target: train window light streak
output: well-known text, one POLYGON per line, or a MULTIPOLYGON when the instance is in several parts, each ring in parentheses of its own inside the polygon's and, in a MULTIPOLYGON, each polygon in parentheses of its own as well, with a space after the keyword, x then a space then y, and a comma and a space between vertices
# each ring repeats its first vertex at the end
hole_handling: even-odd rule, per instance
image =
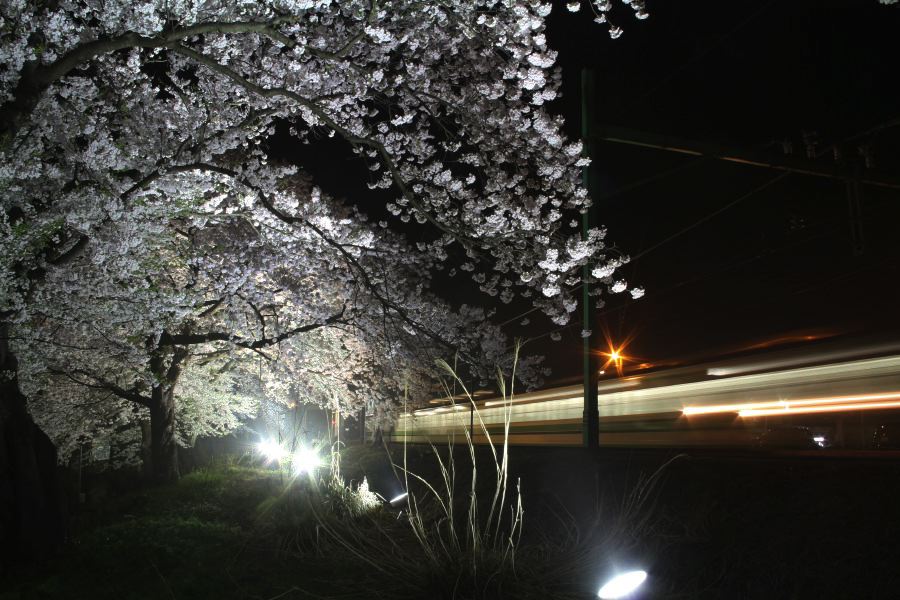
POLYGON ((900 349, 900 343, 892 341, 884 343, 872 344, 859 348, 834 350, 826 352, 820 352, 797 357, 786 357, 779 360, 759 360, 737 365, 721 365, 708 368, 707 375, 715 377, 723 377, 751 373, 755 371, 760 371, 785 368, 803 365, 813 361, 819 362, 827 360, 837 361, 850 358, 861 353, 895 352, 900 349))
MULTIPOLYGON (((844 411, 900 409, 900 356, 894 355, 725 378, 684 381, 685 372, 678 370, 668 373, 640 375, 640 380, 612 379, 600 383, 600 418, 617 427, 617 433, 607 434, 607 445, 672 443, 679 444, 751 444, 753 440, 740 438, 739 430, 714 430, 707 428, 700 432, 681 431, 644 433, 631 429, 629 423, 640 419, 675 420, 680 416, 721 413, 739 420, 739 412, 747 421, 762 415, 758 411, 769 410, 771 415, 791 415, 807 407, 811 413, 832 413, 844 411), (626 389, 613 387, 633 382, 637 387, 626 389)), ((566 386, 518 395, 510 400, 496 397, 477 402, 478 420, 489 428, 501 427, 510 414, 515 428, 523 427, 521 440, 536 443, 532 432, 549 428, 560 436, 570 435, 556 432, 559 427, 570 427, 581 420, 583 409, 581 386, 566 386)), ((395 427, 398 438, 458 434, 469 428, 471 404, 459 402, 455 410, 453 404, 416 410, 413 416, 402 416, 395 427)), ((707 369, 704 365, 700 373, 705 377, 707 369)))
POLYGON ((793 414, 803 414, 871 410, 896 408, 900 407, 900 401, 892 402, 878 402, 843 404, 834 404, 815 406, 806 406, 796 407, 788 406, 777 409, 749 409, 740 411, 738 414, 741 418, 749 418, 793 414))
MULTIPOLYGON (((830 383, 844 385, 857 378, 873 381, 877 378, 885 377, 892 380, 892 389, 896 384, 895 380, 900 364, 900 355, 884 358, 872 359, 768 373, 661 386, 631 391, 604 393, 601 382, 601 393, 605 396, 604 404, 609 408, 610 403, 634 406, 639 402, 649 405, 678 398, 692 398, 730 393, 737 396, 729 405, 772 401, 769 398, 780 396, 779 389, 807 387, 820 387, 830 383), (760 397, 739 401, 750 392, 760 397)), ((708 405, 704 402, 686 402, 676 410, 681 410, 686 406, 708 405)), ((845 393, 854 393, 852 388, 845 393)))
POLYGON ((736 412, 740 414, 752 411, 772 410, 776 414, 795 408, 794 412, 804 407, 840 404, 856 406, 881 400, 900 399, 900 391, 890 393, 849 396, 824 397, 818 398, 737 404, 702 406, 691 406, 683 408, 683 413, 687 416, 703 414, 731 413, 736 412))

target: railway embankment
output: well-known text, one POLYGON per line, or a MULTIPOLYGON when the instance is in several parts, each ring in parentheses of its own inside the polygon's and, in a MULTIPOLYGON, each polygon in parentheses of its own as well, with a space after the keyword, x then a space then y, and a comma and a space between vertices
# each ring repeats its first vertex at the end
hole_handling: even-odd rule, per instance
MULTIPOLYGON (((900 522, 900 460, 883 453, 740 452, 627 449, 589 451, 579 448, 513 447, 509 449, 509 480, 520 483, 525 513, 525 537, 531 539, 559 540, 573 536, 617 536, 621 562, 638 563, 651 574, 658 594, 695 598, 897 598, 900 591, 900 540, 896 523, 900 522)), ((432 481, 441 481, 433 449, 410 445, 408 467, 432 481)), ((459 489, 467 490, 471 463, 467 446, 456 446, 452 451, 459 489)), ((488 486, 493 458, 489 448, 476 448, 479 485, 488 486)), ((449 451, 437 449, 445 464, 449 451)))

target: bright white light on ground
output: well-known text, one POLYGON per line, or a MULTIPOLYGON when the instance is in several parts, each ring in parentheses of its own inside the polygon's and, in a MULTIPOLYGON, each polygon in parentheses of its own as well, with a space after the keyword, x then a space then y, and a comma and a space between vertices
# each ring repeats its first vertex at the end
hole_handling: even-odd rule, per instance
POLYGON ((392 505, 403 500, 407 498, 408 494, 407 492, 404 492, 390 500, 390 504, 392 505))
POLYGON ((284 458, 287 453, 283 447, 277 443, 270 440, 266 440, 257 444, 257 449, 268 461, 279 461, 284 458))
POLYGON ((623 598, 634 592, 647 579, 647 573, 642 570, 635 570, 618 575, 613 578, 602 587, 600 589, 598 593, 599 598, 606 599, 614 599, 623 598))
POLYGON ((321 464, 321 460, 315 450, 308 448, 301 448, 292 456, 292 471, 294 475, 299 475, 303 473, 311 473, 321 464))

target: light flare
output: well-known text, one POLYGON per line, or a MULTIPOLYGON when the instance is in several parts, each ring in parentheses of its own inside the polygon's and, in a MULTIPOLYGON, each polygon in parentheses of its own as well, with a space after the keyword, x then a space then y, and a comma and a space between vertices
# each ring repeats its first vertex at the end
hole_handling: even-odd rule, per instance
POLYGON ((598 593, 598 597, 602 599, 615 599, 624 598, 630 595, 640 587, 646 579, 647 575, 646 571, 640 570, 636 570, 620 574, 614 577, 599 589, 598 593))
POLYGON ((257 444, 257 451, 264 456, 267 460, 275 462, 282 460, 287 455, 287 451, 279 444, 271 440, 265 440, 257 444))
POLYGON ((292 473, 296 476, 306 473, 313 473, 321 464, 321 459, 316 451, 310 448, 302 448, 293 454, 291 462, 292 473))

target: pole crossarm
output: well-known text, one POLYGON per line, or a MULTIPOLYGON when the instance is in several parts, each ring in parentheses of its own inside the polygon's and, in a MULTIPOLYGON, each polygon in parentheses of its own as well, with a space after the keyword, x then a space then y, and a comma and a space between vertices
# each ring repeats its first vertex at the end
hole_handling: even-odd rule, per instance
MULTIPOLYGON (((713 143, 686 139, 675 136, 645 132, 617 126, 596 124, 587 141, 591 141, 622 144, 681 154, 688 156, 703 157, 738 164, 842 181, 856 179, 857 175, 850 166, 844 167, 837 165, 830 169, 811 159, 804 159, 793 156, 782 156, 774 157, 768 153, 744 149, 733 148, 713 143)), ((900 178, 884 173, 867 170, 857 178, 861 184, 891 189, 900 190, 900 178)))

